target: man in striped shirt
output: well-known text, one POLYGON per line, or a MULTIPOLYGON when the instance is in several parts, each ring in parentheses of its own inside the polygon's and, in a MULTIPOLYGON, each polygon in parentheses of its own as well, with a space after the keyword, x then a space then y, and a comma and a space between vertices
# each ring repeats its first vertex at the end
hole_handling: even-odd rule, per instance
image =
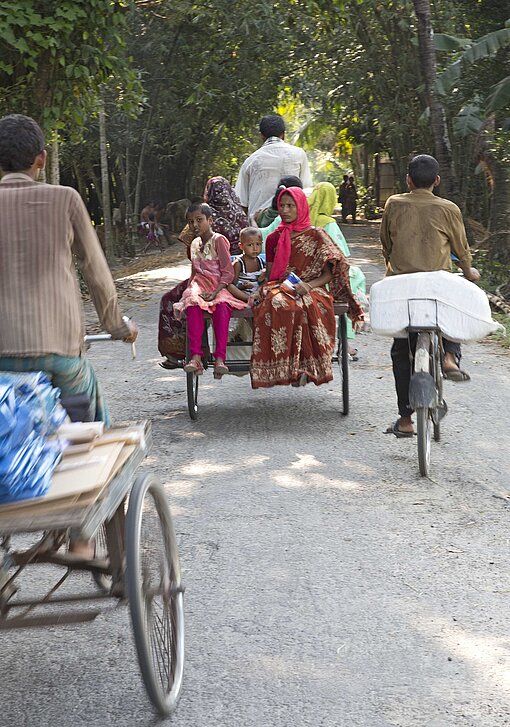
POLYGON ((91 418, 109 423, 109 415, 93 370, 84 355, 84 314, 74 260, 79 266, 102 325, 114 338, 133 343, 137 336, 137 328, 133 323, 124 321, 119 307, 114 283, 100 244, 80 195, 73 188, 36 182, 47 160, 42 131, 33 119, 19 114, 13 114, 0 119, 0 168, 3 174, 0 184, 0 371, 45 371, 55 386, 60 388, 63 398, 86 392, 91 402, 91 418))

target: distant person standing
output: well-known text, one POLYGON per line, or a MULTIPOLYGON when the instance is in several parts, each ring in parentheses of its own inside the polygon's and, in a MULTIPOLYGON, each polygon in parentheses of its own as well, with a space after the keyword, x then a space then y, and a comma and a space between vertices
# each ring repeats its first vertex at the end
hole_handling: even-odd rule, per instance
POLYGON ((303 149, 284 142, 285 130, 285 124, 283 118, 279 115, 269 115, 263 117, 258 128, 265 143, 245 160, 241 168, 235 189, 243 207, 247 210, 249 217, 257 211, 269 207, 280 179, 285 176, 293 175, 299 177, 304 187, 311 187, 312 183, 307 156, 303 149))
POLYGON ((344 191, 344 198, 342 202, 342 220, 345 224, 347 220, 347 216, 351 215, 353 224, 356 222, 356 212, 358 195, 355 183, 354 177, 350 176, 344 191))
POLYGON ((343 175, 343 180, 339 187, 338 197, 338 201, 342 206, 343 208, 345 201, 346 197, 345 195, 345 191, 348 184, 348 175, 343 175))

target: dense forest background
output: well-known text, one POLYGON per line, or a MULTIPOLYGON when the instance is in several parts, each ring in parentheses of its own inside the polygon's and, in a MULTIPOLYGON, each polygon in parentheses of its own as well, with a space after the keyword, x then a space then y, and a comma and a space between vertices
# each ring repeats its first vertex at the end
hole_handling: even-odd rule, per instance
POLYGON ((50 150, 49 180, 78 187, 96 224, 105 224, 105 243, 109 257, 126 250, 114 249, 110 230, 112 209, 122 209, 130 228, 147 199, 167 201, 200 196, 207 177, 218 173, 234 181, 241 162, 259 145, 258 122, 263 114, 278 111, 285 116, 289 131, 286 138, 304 147, 311 156, 315 178, 338 182, 344 172, 354 170, 361 187, 372 184, 370 171, 380 158, 392 162, 394 191, 404 190, 406 165, 412 153, 430 152, 440 159, 443 182, 440 193, 457 201, 465 214, 469 234, 476 223, 487 229, 485 252, 507 278, 510 255, 510 16, 507 0, 214 0, 116 0, 1 0, 0 5, 0 113, 21 112, 31 115, 44 127, 50 150))

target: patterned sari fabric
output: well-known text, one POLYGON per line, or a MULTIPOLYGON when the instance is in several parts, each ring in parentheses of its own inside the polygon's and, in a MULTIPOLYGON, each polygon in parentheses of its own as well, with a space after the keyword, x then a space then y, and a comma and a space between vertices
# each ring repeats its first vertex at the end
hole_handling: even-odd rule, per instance
POLYGON ((179 302, 189 282, 187 278, 162 296, 160 303, 160 307, 158 333, 158 348, 162 356, 170 356, 180 359, 185 357, 186 349, 186 338, 184 330, 183 323, 176 318, 173 308, 174 304, 179 302))
POLYGON ((318 385, 331 381, 333 377, 331 360, 334 348, 336 327, 333 307, 334 301, 345 302, 349 305, 349 317, 355 322, 363 319, 363 310, 351 293, 349 281, 349 266, 340 250, 322 230, 310 228, 293 235, 287 274, 294 271, 305 283, 320 277, 327 263, 332 266, 333 276, 328 292, 323 288, 313 288, 308 295, 295 297, 281 290, 280 281, 271 282, 264 287, 264 297, 260 305, 254 309, 254 332, 251 365, 252 388, 264 388, 297 382, 302 374, 307 374, 309 380, 318 385))
POLYGON ((208 180, 204 192, 204 201, 211 207, 213 214, 212 228, 216 232, 225 236, 229 241, 232 255, 241 254, 239 243, 240 233, 243 228, 249 225, 248 219, 233 188, 224 177, 213 177, 208 180))

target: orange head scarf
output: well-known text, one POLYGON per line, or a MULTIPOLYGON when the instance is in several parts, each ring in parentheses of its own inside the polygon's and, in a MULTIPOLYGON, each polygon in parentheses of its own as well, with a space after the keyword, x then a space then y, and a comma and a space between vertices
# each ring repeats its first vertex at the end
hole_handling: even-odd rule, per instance
POLYGON ((279 233, 279 237, 274 260, 270 276, 270 281, 282 279, 286 272, 289 262, 291 250, 291 232, 301 232, 311 227, 309 207, 306 196, 303 190, 297 187, 291 187, 283 189, 278 198, 278 209, 280 209, 282 195, 289 194, 293 199, 297 207, 297 219, 290 223, 281 222, 277 229, 279 233))

